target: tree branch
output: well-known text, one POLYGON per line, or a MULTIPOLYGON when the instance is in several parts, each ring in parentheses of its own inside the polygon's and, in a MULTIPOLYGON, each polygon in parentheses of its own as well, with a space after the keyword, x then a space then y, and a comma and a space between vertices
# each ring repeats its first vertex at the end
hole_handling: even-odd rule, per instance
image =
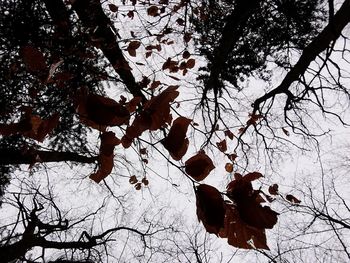
POLYGON ((253 104, 253 116, 259 110, 260 104, 274 97, 279 94, 283 93, 288 95, 290 86, 293 82, 298 80, 300 76, 304 74, 312 61, 314 61, 318 55, 328 48, 332 42, 338 39, 341 33, 344 28, 350 21, 350 0, 345 0, 340 8, 331 21, 320 33, 303 51, 301 56, 298 61, 291 69, 287 74, 280 85, 274 89, 257 99, 253 104))
POLYGON ((29 151, 25 152, 20 150, 0 149, 0 165, 21 164, 32 164, 36 162, 44 162, 42 163, 50 162, 54 162, 69 161, 81 163, 94 163, 99 158, 96 156, 90 157, 71 152, 44 151, 37 150, 29 151))
POLYGON ((126 86, 130 93, 136 97, 138 96, 145 99, 144 95, 141 91, 141 87, 137 84, 126 59, 125 58, 116 40, 116 34, 112 31, 113 25, 109 18, 105 14, 102 8, 99 0, 77 0, 71 1, 73 8, 78 15, 84 27, 88 28, 93 41, 95 42, 95 46, 98 47, 109 61, 126 86))

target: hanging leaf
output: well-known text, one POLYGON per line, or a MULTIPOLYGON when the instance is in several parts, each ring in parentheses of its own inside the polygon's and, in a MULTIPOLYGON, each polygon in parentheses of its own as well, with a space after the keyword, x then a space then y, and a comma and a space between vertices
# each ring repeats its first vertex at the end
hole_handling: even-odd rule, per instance
POLYGON ((153 90, 157 88, 161 83, 160 81, 155 81, 151 84, 150 89, 151 90, 153 90))
POLYGON ((220 229, 224 227, 224 218, 225 214, 224 201, 222 197, 220 192, 215 188, 209 185, 202 184, 197 187, 196 192, 196 198, 197 214, 198 220, 202 222, 208 233, 212 233, 218 235, 220 230, 220 229))
POLYGON ((147 10, 147 14, 150 16, 153 16, 154 17, 158 15, 158 11, 159 9, 158 7, 153 5, 154 6, 150 6, 147 10))
POLYGON ((117 6, 113 4, 109 4, 108 6, 111 12, 117 12, 118 10, 118 6, 117 6))
POLYGON ((233 171, 233 164, 231 163, 226 163, 225 165, 225 169, 228 173, 232 173, 233 171))
POLYGON ((287 196, 286 194, 286 200, 287 200, 292 203, 294 204, 298 204, 302 202, 301 201, 292 195, 288 194, 287 196))
POLYGON ((272 184, 274 185, 269 186, 268 190, 271 195, 278 195, 278 185, 276 184, 272 184))
POLYGON ((90 179, 91 179, 97 183, 98 183, 105 178, 110 174, 113 168, 114 164, 113 162, 114 156, 113 152, 116 145, 120 144, 120 140, 115 136, 114 132, 108 131, 110 132, 106 132, 102 133, 101 138, 100 151, 98 159, 98 171, 90 175, 90 179))
POLYGON ((187 59, 192 55, 188 52, 190 51, 185 50, 182 55, 182 57, 185 59, 187 59))
POLYGON ((219 233, 220 237, 227 238, 229 244, 233 246, 238 248, 249 249, 269 249, 267 245, 266 240, 265 230, 256 228, 251 226, 247 224, 241 219, 238 211, 235 206, 231 204, 225 203, 225 211, 224 226, 219 233))
POLYGON ((177 161, 181 159, 185 154, 187 151, 189 143, 189 141, 186 137, 186 135, 188 127, 192 120, 184 117, 179 117, 174 121, 167 137, 162 140, 161 142, 163 145, 169 152, 172 158, 177 161))
POLYGON ((122 141, 123 146, 126 148, 130 147, 133 140, 141 135, 144 131, 149 130, 157 130, 167 123, 171 123, 172 118, 170 112, 170 102, 173 102, 179 94, 177 90, 178 86, 170 86, 161 93, 145 103, 143 109, 133 122, 131 126, 126 129, 126 134, 123 136, 122 141))
POLYGON ((218 148, 221 152, 226 152, 227 150, 227 145, 226 140, 222 140, 221 142, 217 142, 216 144, 218 148))
POLYGON ((185 170, 187 174, 197 181, 199 181, 204 180, 215 167, 213 164, 212 160, 203 152, 199 152, 198 154, 192 157, 185 162, 185 170))
POLYGON ((229 161, 230 159, 233 163, 237 157, 237 154, 233 154, 235 153, 231 154, 226 154, 226 155, 229 159, 229 161))
POLYGON ((189 59, 186 63, 186 68, 190 69, 194 67, 195 65, 195 59, 189 59))
POLYGON ((5 124, 0 124, 0 134, 5 136, 9 136, 15 134, 20 134, 26 137, 31 138, 40 142, 43 142, 46 136, 51 133, 54 128, 56 128, 59 122, 59 114, 57 113, 54 114, 47 119, 43 120, 40 116, 32 115, 31 109, 28 109, 25 113, 21 120, 17 123, 5 124))
POLYGON ((236 208, 238 212, 240 217, 244 222, 250 226, 263 229, 266 228, 272 228, 277 222, 277 213, 266 206, 263 207, 261 204, 264 200, 261 196, 259 190, 254 190, 252 186, 251 182, 257 179, 262 177, 262 174, 257 172, 247 174, 246 176, 235 176, 236 179, 231 182, 227 185, 227 196, 236 204, 236 208))
POLYGON ((229 130, 227 130, 224 132, 225 136, 229 137, 232 141, 234 137, 234 134, 229 130))
POLYGON ((124 124, 128 124, 130 114, 127 108, 114 100, 109 98, 94 94, 85 95, 79 96, 78 100, 78 104, 77 111, 79 115, 81 122, 93 128, 103 131, 105 130, 106 126, 119 126, 124 124))
POLYGON ((285 135, 290 136, 290 134, 288 130, 282 127, 282 131, 283 131, 285 135))
POLYGON ((129 178, 129 182, 130 184, 134 184, 138 182, 138 181, 135 175, 134 175, 129 178))
POLYGON ((141 43, 140 41, 131 41, 128 46, 127 50, 130 56, 136 57, 136 49, 138 49, 140 47, 141 43))

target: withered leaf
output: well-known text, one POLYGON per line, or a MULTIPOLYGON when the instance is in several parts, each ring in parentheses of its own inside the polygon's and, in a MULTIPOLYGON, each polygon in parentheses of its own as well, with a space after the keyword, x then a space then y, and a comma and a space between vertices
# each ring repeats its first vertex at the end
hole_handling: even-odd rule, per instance
POLYGON ((134 184, 138 182, 138 181, 135 175, 134 175, 129 178, 129 182, 130 184, 134 184))
POLYGON ((218 148, 221 152, 226 152, 227 150, 227 144, 225 139, 220 142, 217 142, 216 144, 218 148))
POLYGON ((81 122, 91 127, 99 130, 104 131, 106 126, 118 126, 129 123, 130 114, 127 108, 114 100, 109 98, 94 94, 89 94, 85 96, 80 96, 77 109, 81 122))
POLYGON ((147 14, 150 16, 154 16, 153 17, 158 15, 158 12, 159 8, 158 7, 153 5, 154 6, 150 6, 147 10, 147 14))
POLYGON ((218 235, 220 230, 220 229, 224 227, 224 218, 225 214, 224 201, 222 197, 220 192, 215 188, 209 185, 202 184, 197 187, 196 194, 196 198, 197 214, 198 220, 202 222, 208 232, 218 235))
POLYGON ((292 203, 294 204, 298 204, 302 202, 301 201, 292 195, 291 194, 287 194, 289 195, 286 195, 286 200, 287 200, 292 203))
POLYGON ((109 4, 108 6, 111 12, 117 12, 118 10, 118 6, 117 6, 113 4, 109 4))
POLYGON ((193 68, 195 65, 195 59, 191 58, 193 59, 189 59, 186 63, 186 67, 189 69, 193 68))
POLYGON ((232 141, 234 137, 234 134, 229 130, 227 130, 224 132, 225 136, 229 137, 232 141))
POLYGON ((131 41, 128 46, 127 50, 130 56, 136 57, 136 49, 138 49, 140 47, 141 43, 140 41, 131 41))
POLYGON ((142 111, 136 117, 131 126, 126 129, 126 134, 123 136, 122 141, 123 146, 126 148, 130 147, 133 140, 141 135, 144 131, 149 130, 157 130, 167 123, 171 123, 172 118, 170 112, 170 102, 173 102, 179 94, 177 90, 178 86, 170 86, 162 92, 145 103, 142 111))
POLYGON ((102 133, 101 138, 100 151, 98 159, 98 171, 90 175, 90 179, 94 180, 97 184, 98 183, 105 178, 110 174, 112 170, 114 165, 113 161, 114 157, 114 154, 113 154, 115 146, 119 144, 120 140, 116 137, 115 136, 114 132, 108 131, 110 132, 106 132, 102 133))
POLYGON ((203 152, 201 152, 196 155, 192 157, 185 162, 185 170, 187 174, 197 181, 199 181, 204 180, 215 167, 212 161, 209 156, 208 156, 203 152))
POLYGON ((245 222, 241 220, 239 213, 235 206, 231 204, 225 203, 225 212, 224 226, 219 233, 220 237, 227 238, 229 244, 233 246, 238 248, 249 249, 269 249, 267 245, 266 240, 265 230, 256 228, 246 224, 245 222))
POLYGON ((242 177, 237 176, 236 179, 231 182, 227 185, 227 195, 236 205, 236 209, 238 210, 240 218, 247 224, 253 227, 265 229, 266 228, 272 228, 276 224, 277 220, 277 213, 266 206, 263 207, 261 204, 262 200, 264 200, 261 196, 259 190, 254 190, 252 186, 251 182, 263 176, 259 172, 254 172, 242 177))
POLYGON ((268 190, 270 194, 274 195, 278 195, 278 185, 276 184, 272 184, 274 185, 269 186, 268 190))
POLYGON ((186 154, 188 148, 189 142, 189 141, 186 137, 186 135, 188 127, 192 120, 184 117, 179 117, 174 121, 167 137, 162 140, 161 142, 165 148, 169 151, 170 154, 173 159, 178 161, 179 160, 186 154))
POLYGON ((233 164, 231 163, 226 163, 225 166, 225 170, 229 173, 233 172, 233 164))

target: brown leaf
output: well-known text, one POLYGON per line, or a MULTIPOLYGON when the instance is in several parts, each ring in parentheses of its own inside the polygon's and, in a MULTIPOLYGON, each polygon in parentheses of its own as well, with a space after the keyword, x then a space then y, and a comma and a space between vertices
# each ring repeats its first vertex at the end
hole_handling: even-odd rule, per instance
POLYGON ((263 199, 260 195, 260 191, 253 189, 251 182, 263 176, 259 172, 254 172, 242 177, 237 176, 236 179, 231 182, 227 185, 227 196, 234 202, 239 213, 240 218, 247 224, 253 227, 258 228, 272 228, 276 224, 277 220, 277 213, 266 206, 262 207, 261 202, 263 199))
POLYGON ((141 182, 146 186, 149 185, 149 181, 144 177, 141 182))
POLYGON ((183 38, 186 43, 188 43, 192 38, 192 34, 187 32, 185 33, 183 38))
POLYGON ((115 136, 114 132, 108 131, 110 132, 106 132, 102 133, 101 137, 100 152, 98 160, 98 164, 99 166, 97 172, 94 173, 90 175, 90 179, 94 180, 97 184, 98 183, 105 178, 110 174, 112 170, 114 165, 113 161, 114 157, 114 154, 113 154, 115 146, 119 144, 120 140, 116 137, 115 136))
POLYGON ((153 5, 154 6, 150 6, 147 10, 147 14, 150 16, 153 16, 154 17, 158 15, 158 11, 159 9, 158 7, 153 5))
POLYGON ((225 166, 225 170, 229 173, 233 172, 233 164, 231 163, 226 163, 225 166))
POLYGON ((272 184, 274 185, 269 186, 268 190, 270 194, 274 195, 278 195, 278 185, 276 184, 272 184))
POLYGON ((129 182, 130 184, 134 184, 138 182, 138 181, 135 175, 134 175, 129 178, 129 182))
POLYGON ((198 220, 202 222, 208 232, 218 235, 220 230, 220 229, 224 227, 224 218, 225 214, 224 201, 222 197, 220 192, 215 188, 209 185, 202 184, 197 187, 196 194, 196 198, 197 214, 198 220))
POLYGON ((111 12, 117 12, 118 10, 118 6, 117 6, 113 4, 109 4, 108 6, 111 12))
POLYGON ((292 203, 294 204, 298 204, 302 202, 301 201, 292 195, 288 194, 287 196, 286 194, 286 200, 287 200, 292 203))
POLYGON ((234 137, 234 134, 229 130, 227 130, 224 132, 225 136, 229 137, 232 141, 234 137))
POLYGON ((136 183, 134 186, 136 190, 140 190, 142 186, 142 184, 140 183, 136 183))
POLYGON ((227 150, 227 144, 225 139, 220 142, 217 142, 216 144, 218 148, 221 152, 226 152, 227 150))
POLYGON ((229 161, 230 159, 233 163, 238 156, 236 155, 238 154, 232 153, 234 154, 226 154, 226 155, 229 159, 229 161))
POLYGON ((151 84, 150 89, 151 90, 155 89, 162 83, 160 81, 155 81, 151 84))
POLYGON ((174 121, 167 137, 162 140, 161 142, 165 148, 169 151, 169 153, 173 159, 177 161, 181 159, 185 154, 187 151, 189 143, 188 138, 187 140, 186 135, 188 127, 192 120, 184 117, 179 117, 174 121))
POLYGON ((79 115, 81 122, 91 127, 99 130, 104 131, 106 126, 118 126, 129 123, 130 114, 127 108, 114 100, 109 98, 94 94, 89 94, 87 95, 83 95, 78 98, 78 104, 77 111, 79 115))
POLYGON ((128 46, 127 50, 130 56, 136 57, 136 49, 138 49, 140 47, 141 43, 140 41, 131 41, 128 46))
POLYGON ((282 131, 283 131, 285 135, 290 136, 290 135, 289 131, 282 127, 282 131))
POLYGON ((187 59, 192 55, 188 52, 190 51, 185 50, 182 55, 182 57, 185 59, 187 59))
POLYGON ((199 181, 204 180, 215 167, 212 161, 204 152, 201 152, 196 155, 192 157, 185 162, 185 170, 187 174, 197 181, 199 181))
POLYGON ((189 69, 193 68, 195 65, 195 59, 191 58, 193 59, 189 59, 186 63, 186 67, 189 69))
POLYGON ((170 86, 162 92, 145 103, 143 111, 136 117, 131 126, 126 129, 126 134, 123 136, 122 141, 123 146, 126 148, 130 147, 133 140, 141 135, 144 131, 149 130, 157 130, 167 123, 171 123, 170 106, 170 102, 173 102, 179 94, 177 90, 178 86, 170 86))
POLYGON ((238 248, 249 249, 269 249, 267 245, 266 240, 265 230, 256 228, 248 225, 243 221, 241 219, 238 211, 235 206, 231 204, 225 203, 225 212, 226 210, 224 221, 224 226, 219 233, 220 237, 225 237, 228 239, 228 243, 233 246, 238 248))

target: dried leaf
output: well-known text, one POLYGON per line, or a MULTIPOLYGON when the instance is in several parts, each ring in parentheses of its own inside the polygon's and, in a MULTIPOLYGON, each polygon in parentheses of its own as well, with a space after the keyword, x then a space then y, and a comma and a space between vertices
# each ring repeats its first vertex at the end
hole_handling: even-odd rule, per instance
POLYGON ((140 190, 142 186, 142 184, 140 183, 136 183, 134 186, 136 190, 140 190))
POLYGON ((188 127, 192 120, 184 117, 179 117, 174 121, 167 137, 162 140, 161 142, 165 148, 169 151, 170 154, 173 159, 178 161, 179 160, 186 154, 188 148, 189 142, 186 136, 187 131, 188 127))
POLYGON ((159 9, 158 7, 153 5, 154 6, 150 6, 147 10, 147 14, 150 16, 153 16, 154 17, 158 15, 158 11, 159 9))
POLYGON ((190 51, 185 50, 182 55, 182 57, 185 59, 187 59, 192 55, 188 52, 190 51))
POLYGON ((155 81, 151 84, 150 89, 151 90, 153 90, 157 88, 161 83, 160 81, 155 81))
POLYGON ((233 172, 233 164, 231 163, 226 163, 225 166, 225 170, 229 173, 233 172))
POLYGON ((292 203, 294 204, 298 204, 302 202, 301 201, 292 195, 288 194, 287 196, 286 194, 286 200, 287 200, 292 203))
POLYGON ((282 131, 283 131, 285 135, 290 136, 290 135, 289 131, 282 127, 282 131))
POLYGON ((263 199, 260 195, 260 191, 253 189, 251 182, 263 176, 259 172, 254 172, 242 177, 237 176, 236 179, 231 182, 227 185, 227 195, 236 205, 236 209, 238 210, 240 218, 247 224, 252 227, 264 229, 267 228, 272 228, 276 224, 277 220, 277 213, 266 206, 263 207, 261 204, 263 199))
POLYGON ((197 187, 196 194, 196 198, 197 214, 198 220, 202 222, 208 232, 218 235, 220 230, 220 229, 224 227, 224 218, 225 214, 224 201, 222 197, 220 192, 215 188, 209 185, 202 184, 197 187))
POLYGON ((128 46, 127 50, 130 56, 136 57, 136 49, 138 49, 140 47, 141 43, 140 41, 131 41, 128 46))
POLYGON ((149 185, 149 181, 144 177, 141 182, 146 186, 149 185))
POLYGON ((174 99, 180 94, 177 90, 178 86, 169 86, 167 89, 144 104, 144 108, 143 109, 133 122, 131 126, 126 129, 126 134, 123 136, 122 141, 123 146, 126 148, 130 147, 133 140, 141 135, 144 131, 149 130, 157 130, 167 123, 171 123, 170 106, 170 102, 174 101, 174 99))
POLYGON ((226 152, 227 150, 227 144, 225 139, 220 142, 217 142, 216 144, 218 148, 221 152, 226 152))
POLYGON ((85 96, 80 96, 78 99, 78 104, 77 111, 79 115, 81 122, 91 127, 99 130, 104 131, 106 126, 118 126, 129 123, 130 114, 127 108, 114 100, 109 98, 94 94, 89 94, 85 96))
POLYGON ((113 4, 109 4, 108 6, 111 12, 117 12, 118 10, 118 6, 117 6, 113 4))
POLYGON ((196 155, 192 157, 185 162, 185 170, 187 174, 197 181, 199 181, 204 180, 215 167, 212 161, 204 152, 201 152, 196 155))
POLYGON ((268 190, 270 194, 274 195, 278 195, 278 185, 276 184, 272 184, 274 185, 269 186, 268 190))
POLYGON ((189 59, 186 63, 186 67, 189 69, 193 68, 195 65, 195 59, 191 58, 193 59, 189 59))
POLYGON ((226 210, 224 221, 224 226, 219 233, 220 237, 225 237, 228 239, 228 243, 233 246, 238 248, 249 249, 269 249, 267 245, 266 240, 265 230, 256 228, 248 225, 243 221, 241 219, 238 210, 231 204, 225 203, 225 212, 226 210))
POLYGON ((115 136, 114 132, 108 131, 110 132, 106 132, 102 133, 101 137, 100 152, 98 160, 98 164, 99 166, 97 172, 94 173, 90 175, 90 179, 94 180, 97 184, 98 183, 105 178, 110 174, 112 170, 114 165, 113 161, 114 157, 114 154, 113 154, 115 146, 119 144, 120 140, 116 137, 115 136))
POLYGON ((225 136, 229 137, 232 141, 234 137, 234 134, 229 130, 227 130, 224 132, 225 136))
POLYGON ((134 175, 129 178, 129 182, 130 184, 134 184, 138 182, 138 181, 135 175, 134 175))

